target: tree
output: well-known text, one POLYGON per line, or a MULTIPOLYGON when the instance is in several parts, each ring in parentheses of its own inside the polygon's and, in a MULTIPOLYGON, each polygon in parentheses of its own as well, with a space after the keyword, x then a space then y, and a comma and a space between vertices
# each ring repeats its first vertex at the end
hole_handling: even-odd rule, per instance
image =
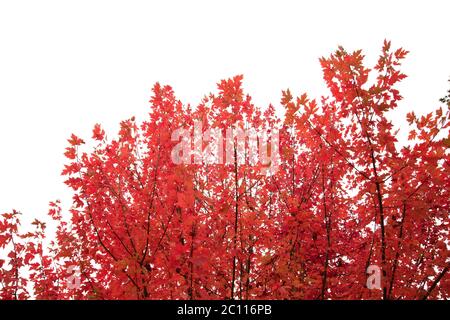
POLYGON ((373 69, 366 68, 361 50, 349 53, 342 47, 320 62, 330 95, 314 100, 303 94, 295 98, 289 89, 282 92, 281 106, 284 116, 280 117, 273 106, 263 109, 254 105, 250 96, 244 93, 241 75, 218 83, 218 92, 208 94, 196 108, 181 104, 170 87, 156 84, 153 88, 149 118, 139 125, 134 117, 121 122, 117 138, 109 139, 100 124, 95 125, 90 143, 72 134, 65 152, 68 162, 62 173, 73 192, 73 204, 69 213, 62 212, 59 202, 51 202, 48 216, 57 226, 56 235, 46 232, 46 223, 36 220, 32 232, 20 231, 20 212, 4 213, 0 219, 0 295, 2 299, 387 299, 450 299, 449 281, 449 138, 450 116, 448 99, 442 99, 443 106, 426 115, 408 114, 409 142, 401 145, 388 114, 394 112, 402 98, 396 86, 406 77, 399 69, 407 53, 404 49, 391 50, 391 42, 385 41, 378 61, 373 69), (367 287, 368 273, 373 266, 380 270, 380 288, 367 287))

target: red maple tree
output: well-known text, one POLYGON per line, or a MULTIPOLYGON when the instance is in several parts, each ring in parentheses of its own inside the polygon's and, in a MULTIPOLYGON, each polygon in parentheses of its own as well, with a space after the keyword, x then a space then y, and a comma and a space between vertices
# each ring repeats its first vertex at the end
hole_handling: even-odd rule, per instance
MULTIPOLYGON (((449 164, 449 97, 442 99, 443 107, 423 116, 408 113, 409 143, 401 146, 397 140, 398 134, 387 115, 395 110, 402 98, 396 86, 405 76, 399 68, 407 53, 404 49, 391 50, 391 43, 386 41, 374 69, 364 67, 362 51, 349 53, 342 48, 320 61, 330 95, 313 101, 305 94, 295 98, 289 90, 283 91, 281 102, 284 117, 277 116, 274 107, 260 109, 242 89, 242 76, 220 81, 217 92, 206 96, 195 109, 182 104, 169 86, 154 85, 148 120, 139 125, 134 118, 123 121, 116 139, 108 139, 100 124, 94 126, 90 150, 85 141, 72 134, 65 155, 68 161, 62 173, 73 192, 73 205, 69 214, 62 214, 59 202, 50 203, 49 218, 57 225, 56 236, 47 236, 45 223, 35 219, 33 231, 20 231, 20 212, 4 213, 0 219, 0 299, 391 299, 450 299, 449 256, 449 164), (254 162, 236 138, 228 139, 227 159, 221 163, 210 161, 213 151, 209 149, 201 162, 195 152, 182 155, 183 163, 173 162, 173 151, 181 140, 172 133, 181 129, 191 133, 196 124, 225 136, 229 127, 241 130, 251 128, 268 135, 279 130, 279 156, 277 170, 267 173, 267 163, 254 162), (380 287, 368 288, 368 270, 372 265, 380 269, 380 287)), ((204 150, 209 142, 195 139, 187 143, 204 150)), ((256 139, 256 144, 274 155, 274 147, 256 139)))

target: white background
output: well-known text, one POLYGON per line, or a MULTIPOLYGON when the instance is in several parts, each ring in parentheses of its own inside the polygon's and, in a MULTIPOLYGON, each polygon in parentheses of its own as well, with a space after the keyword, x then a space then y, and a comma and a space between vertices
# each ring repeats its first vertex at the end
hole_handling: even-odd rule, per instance
POLYGON ((203 95, 214 90, 218 80, 243 73, 245 89, 253 96, 255 103, 265 107, 271 102, 278 105, 282 89, 290 88, 295 94, 307 92, 314 96, 325 94, 318 57, 329 55, 339 44, 350 50, 363 48, 369 65, 373 65, 385 38, 392 40, 394 47, 401 46, 410 51, 403 70, 409 75, 400 88, 405 99, 391 120, 406 134, 404 116, 410 109, 422 114, 439 106, 438 99, 444 96, 449 86, 450 66, 449 18, 450 1, 274 1, 84 1, 0 1, 0 213, 17 208, 29 219, 44 216, 49 200, 61 199, 66 210, 70 205, 70 195, 60 175, 64 162, 63 154, 67 139, 72 132, 84 138, 90 138, 93 124, 101 122, 111 136, 117 129, 119 121, 134 115, 141 121, 149 111, 150 89, 156 81, 173 86, 177 95, 184 102, 196 105, 203 95))

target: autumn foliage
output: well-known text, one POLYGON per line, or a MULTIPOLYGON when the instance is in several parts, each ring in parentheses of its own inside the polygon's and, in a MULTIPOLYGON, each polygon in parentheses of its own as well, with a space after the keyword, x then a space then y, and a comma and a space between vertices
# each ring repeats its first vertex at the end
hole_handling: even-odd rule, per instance
POLYGON ((421 116, 408 113, 409 142, 401 145, 388 114, 394 112, 402 98, 396 85, 406 77, 399 68, 407 53, 404 49, 392 50, 389 42, 385 42, 377 64, 371 69, 364 66, 361 50, 349 54, 342 48, 320 61, 329 95, 314 101, 305 94, 295 97, 289 90, 283 91, 279 107, 258 108, 242 89, 242 76, 220 81, 217 92, 206 96, 195 109, 176 99, 172 87, 156 84, 153 88, 149 117, 141 125, 133 118, 123 121, 116 138, 110 139, 100 125, 95 125, 89 143, 72 134, 65 152, 67 163, 62 173, 73 192, 73 204, 70 212, 62 212, 59 202, 50 203, 49 218, 57 227, 55 235, 48 236, 45 222, 36 220, 31 231, 21 231, 19 212, 4 213, 0 219, 0 298, 5 299, 386 299, 450 299, 449 214, 450 204, 449 101, 443 98, 441 108, 421 116), (174 164, 171 153, 176 143, 170 135, 178 128, 191 128, 199 120, 205 128, 254 127, 261 133, 279 129, 279 168, 274 174, 261 173, 262 165, 237 162, 238 152, 235 144, 232 161, 224 164, 194 163, 174 164), (367 289, 367 268, 372 265, 379 266, 382 275, 380 289, 367 289), (282 110, 284 115, 279 117, 274 110, 282 110))

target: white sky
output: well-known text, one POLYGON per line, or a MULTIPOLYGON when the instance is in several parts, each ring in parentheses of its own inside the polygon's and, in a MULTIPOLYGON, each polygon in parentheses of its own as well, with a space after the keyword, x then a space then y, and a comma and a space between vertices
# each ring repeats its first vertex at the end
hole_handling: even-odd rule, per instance
POLYGON ((141 121, 149 110, 150 89, 156 81, 172 85, 183 102, 196 105, 203 95, 213 90, 220 79, 244 73, 244 86, 258 105, 279 104, 282 89, 290 88, 295 93, 307 92, 316 95, 325 94, 318 58, 329 54, 340 44, 350 50, 362 48, 367 55, 367 61, 373 66, 385 37, 392 40, 394 47, 401 46, 411 51, 403 69, 409 76, 401 87, 405 99, 394 119, 396 126, 404 125, 403 117, 407 111, 425 112, 438 106, 438 99, 447 93, 450 72, 449 12, 450 1, 285 1, 157 1, 78 1, 0 1, 0 213, 17 208, 29 218, 42 216, 47 210, 48 200, 63 199, 65 209, 70 205, 70 195, 60 174, 64 162, 63 151, 72 132, 89 139, 94 124, 100 121, 111 135, 117 128, 119 121, 134 115, 141 121))

